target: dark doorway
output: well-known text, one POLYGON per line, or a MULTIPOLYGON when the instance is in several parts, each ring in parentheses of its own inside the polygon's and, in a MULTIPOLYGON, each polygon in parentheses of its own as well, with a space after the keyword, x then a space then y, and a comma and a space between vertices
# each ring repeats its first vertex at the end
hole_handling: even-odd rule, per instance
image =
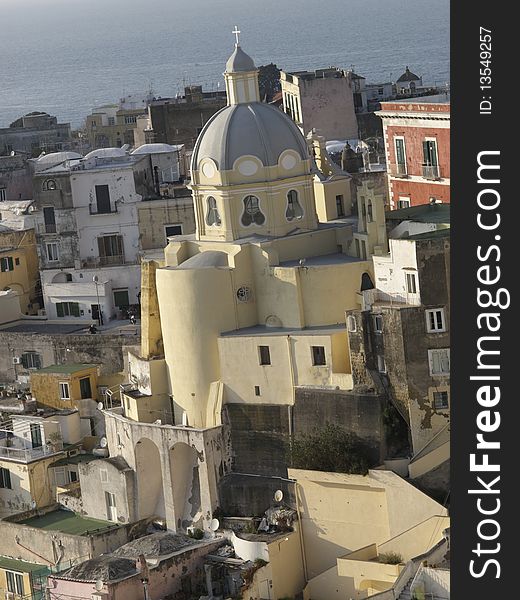
POLYGON ((80 391, 81 399, 87 399, 92 398, 92 393, 91 388, 90 377, 84 377, 86 378, 81 378, 79 382, 80 384, 80 391))

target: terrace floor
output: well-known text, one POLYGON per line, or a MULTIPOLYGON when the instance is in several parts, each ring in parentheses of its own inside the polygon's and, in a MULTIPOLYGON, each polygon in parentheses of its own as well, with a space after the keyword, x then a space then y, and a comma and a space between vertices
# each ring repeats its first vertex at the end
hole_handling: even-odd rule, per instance
POLYGON ((113 528, 119 526, 111 522, 98 520, 81 516, 73 512, 62 510, 56 510, 41 516, 31 517, 18 523, 41 529, 58 531, 68 534, 82 536, 97 533, 101 531, 113 528))

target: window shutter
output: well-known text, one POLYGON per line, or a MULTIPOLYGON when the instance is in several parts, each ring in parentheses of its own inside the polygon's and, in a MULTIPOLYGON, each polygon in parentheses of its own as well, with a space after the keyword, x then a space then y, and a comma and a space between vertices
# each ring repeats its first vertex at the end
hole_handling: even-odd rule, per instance
POLYGON ((64 312, 63 303, 57 303, 56 305, 57 315, 58 317, 62 317, 64 316, 64 312))
POLYGON ((78 303, 70 303, 70 313, 74 316, 78 317, 80 316, 79 305, 78 303))

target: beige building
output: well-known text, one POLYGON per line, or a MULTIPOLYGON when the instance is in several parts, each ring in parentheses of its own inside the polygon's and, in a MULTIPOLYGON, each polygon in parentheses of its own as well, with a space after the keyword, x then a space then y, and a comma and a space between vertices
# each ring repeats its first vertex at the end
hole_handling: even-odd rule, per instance
POLYGON ((85 126, 88 139, 91 148, 101 148, 120 147, 126 144, 130 146, 136 145, 135 133, 137 126, 137 118, 147 112, 146 105, 126 107, 124 103, 110 104, 99 107, 93 110, 92 114, 87 116, 85 126))
POLYGON ((305 135, 314 129, 327 140, 339 140, 356 139, 358 135, 358 127, 355 110, 354 94, 356 85, 352 72, 331 67, 314 71, 288 72, 281 71, 280 76, 282 88, 283 104, 283 109, 295 122, 305 135))

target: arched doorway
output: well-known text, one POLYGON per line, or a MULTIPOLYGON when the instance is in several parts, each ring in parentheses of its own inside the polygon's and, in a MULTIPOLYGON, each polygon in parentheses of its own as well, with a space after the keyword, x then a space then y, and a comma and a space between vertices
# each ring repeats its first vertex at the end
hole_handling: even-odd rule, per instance
POLYGON ((141 519, 153 516, 165 518, 165 508, 162 471, 159 451, 155 443, 145 437, 137 442, 135 449, 136 470, 137 478, 137 497, 138 501, 137 508, 138 518, 141 519))
POLYGON ((170 468, 177 530, 185 531, 187 527, 198 524, 202 516, 198 453, 194 448, 183 442, 178 442, 170 450, 170 468))

